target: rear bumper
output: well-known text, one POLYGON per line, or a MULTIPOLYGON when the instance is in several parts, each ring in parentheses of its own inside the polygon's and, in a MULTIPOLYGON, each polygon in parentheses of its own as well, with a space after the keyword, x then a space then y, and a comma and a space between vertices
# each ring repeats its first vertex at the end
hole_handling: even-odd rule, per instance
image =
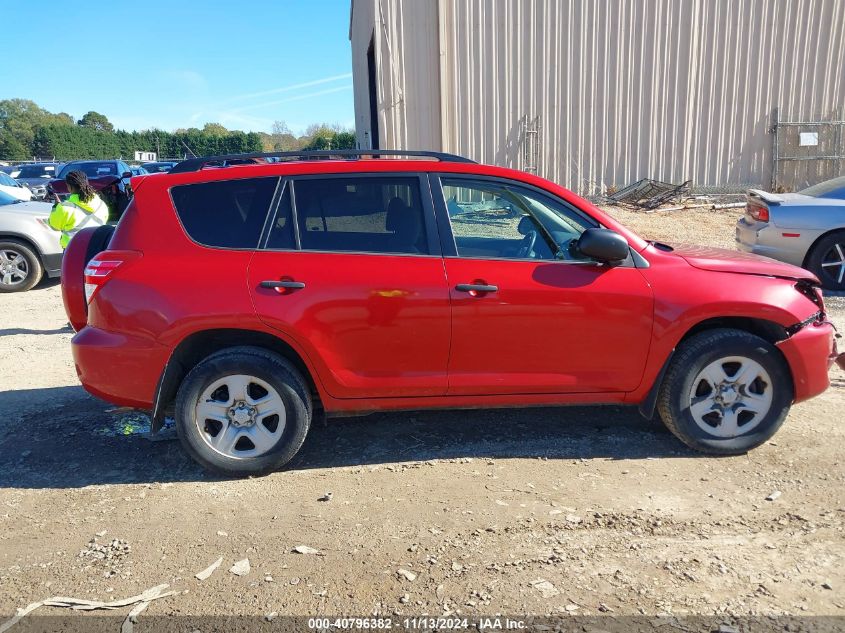
POLYGON ((776 344, 788 361, 792 372, 794 385, 794 402, 800 402, 820 394, 830 385, 829 370, 835 362, 839 362, 841 367, 845 362, 845 356, 838 353, 834 335, 834 326, 828 322, 824 322, 806 326, 789 338, 776 344))
POLYGON ((85 390, 99 398, 118 405, 146 409, 152 408, 158 380, 170 354, 170 349, 149 339, 109 332, 86 325, 72 338, 72 350, 77 374, 85 390))
POLYGON ((745 252, 767 257, 802 267, 807 248, 804 240, 792 238, 783 238, 781 230, 769 223, 763 222, 750 222, 746 217, 742 217, 736 224, 736 246, 738 250, 745 252))

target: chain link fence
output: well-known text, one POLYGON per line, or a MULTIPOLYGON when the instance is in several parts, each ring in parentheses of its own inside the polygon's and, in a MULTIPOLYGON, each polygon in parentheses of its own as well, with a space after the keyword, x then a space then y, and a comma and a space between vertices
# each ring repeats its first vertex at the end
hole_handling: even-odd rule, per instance
POLYGON ((840 112, 839 120, 821 121, 793 121, 781 120, 777 111, 774 126, 773 168, 772 190, 776 192, 797 191, 820 182, 845 174, 845 123, 840 112))

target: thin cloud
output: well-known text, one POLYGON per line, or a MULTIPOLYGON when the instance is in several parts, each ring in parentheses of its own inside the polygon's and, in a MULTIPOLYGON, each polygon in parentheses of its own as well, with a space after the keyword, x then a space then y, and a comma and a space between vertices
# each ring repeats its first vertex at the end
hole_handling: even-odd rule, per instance
POLYGON ((305 94, 290 97, 283 99, 240 107, 229 112, 235 113, 264 108, 316 97, 352 89, 352 85, 347 85, 339 87, 323 90, 305 94))
POLYGON ((352 73, 345 74, 337 75, 311 81, 286 86, 269 90, 239 95, 226 100, 226 102, 232 102, 245 100, 277 94, 337 81, 352 78, 352 73))

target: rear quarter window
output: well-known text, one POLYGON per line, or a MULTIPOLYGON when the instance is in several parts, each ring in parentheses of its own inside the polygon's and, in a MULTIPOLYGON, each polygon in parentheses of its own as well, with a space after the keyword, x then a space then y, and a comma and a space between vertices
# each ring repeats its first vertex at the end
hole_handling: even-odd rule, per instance
POLYGON ((279 181, 279 178, 255 178, 173 186, 171 190, 171 196, 178 216, 187 234, 196 242, 209 247, 222 248, 251 249, 256 248, 279 181))

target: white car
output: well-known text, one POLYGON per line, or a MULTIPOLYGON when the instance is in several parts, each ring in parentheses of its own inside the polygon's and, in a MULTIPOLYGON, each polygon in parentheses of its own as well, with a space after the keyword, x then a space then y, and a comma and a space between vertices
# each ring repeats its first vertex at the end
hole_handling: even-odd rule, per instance
POLYGON ((52 207, 49 203, 35 201, 24 202, 0 191, 0 294, 26 291, 35 286, 43 276, 56 277, 60 275, 63 252, 59 240, 60 233, 50 228, 48 220, 52 207))
POLYGON ((23 201, 30 201, 32 197, 32 193, 29 188, 22 185, 9 175, 3 172, 0 172, 0 191, 4 192, 13 197, 23 201))

